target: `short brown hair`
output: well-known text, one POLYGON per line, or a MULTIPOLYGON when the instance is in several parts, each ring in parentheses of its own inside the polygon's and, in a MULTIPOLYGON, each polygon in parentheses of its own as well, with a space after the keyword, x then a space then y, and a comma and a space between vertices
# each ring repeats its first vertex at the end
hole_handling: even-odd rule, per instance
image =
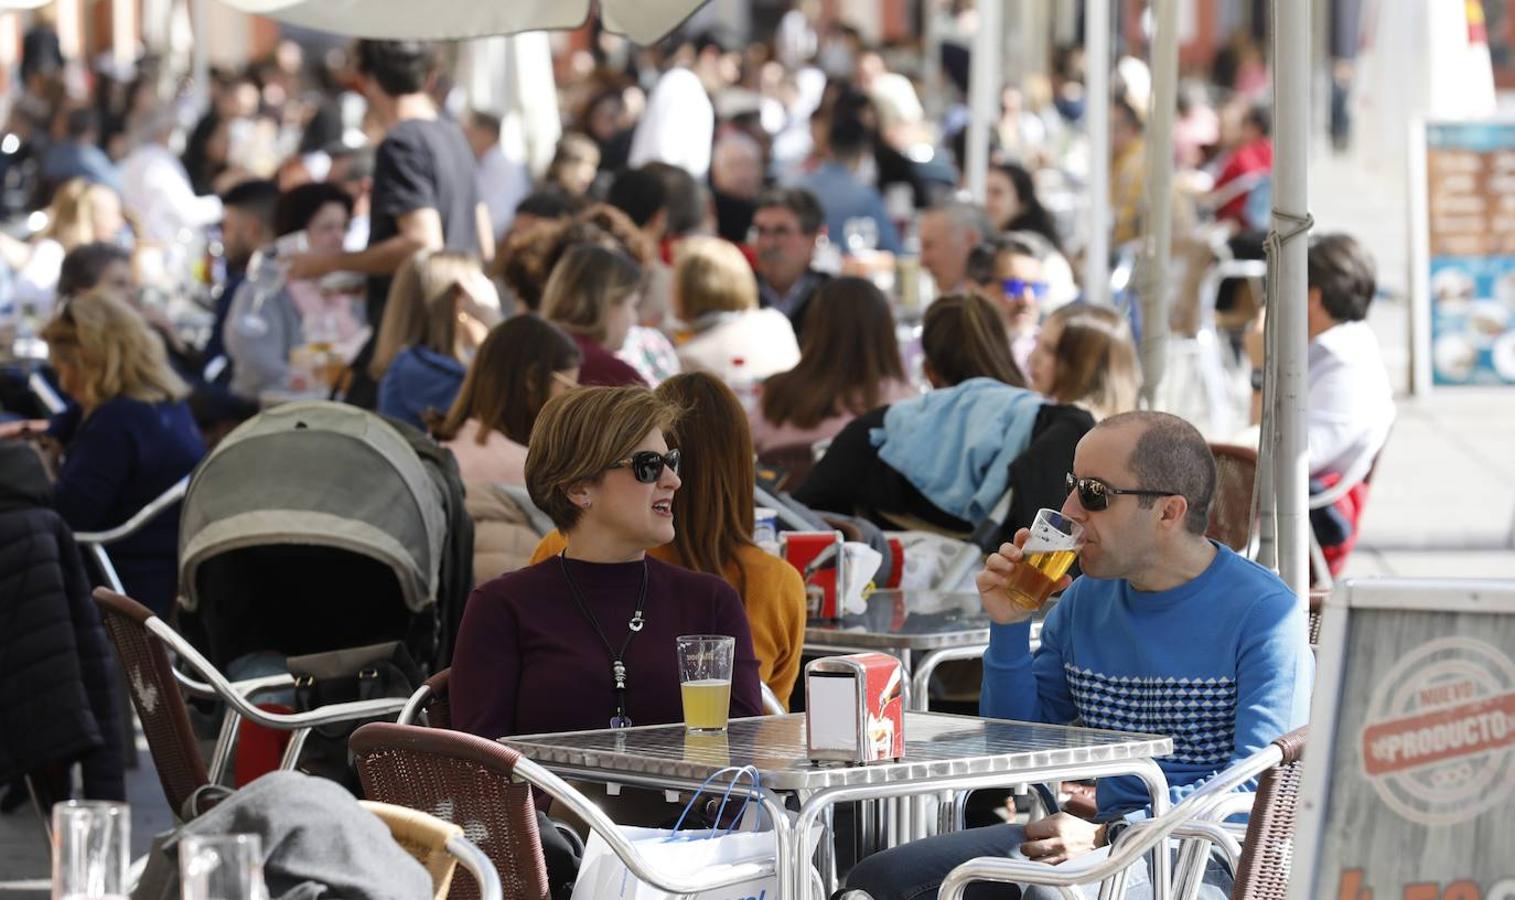
POLYGON ((181 400, 190 393, 187 386, 168 364, 164 343, 137 311, 115 298, 99 292, 68 298, 54 319, 40 333, 56 366, 59 362, 74 369, 80 380, 79 394, 75 399, 88 410, 118 396, 150 403, 181 400))
POLYGON ((613 464, 629 455, 651 429, 670 433, 678 418, 680 410, 642 386, 626 387, 596 387, 575 389, 553 399, 541 409, 531 433, 525 469, 526 486, 533 502, 549 516, 560 532, 567 534, 576 526, 583 511, 569 500, 566 490, 584 481, 598 481, 613 464))
POLYGON ((758 305, 758 292, 756 278, 746 258, 734 244, 719 238, 698 236, 685 239, 678 246, 675 259, 674 284, 679 316, 686 322, 692 323, 706 313, 755 309, 758 305))
MULTIPOLYGON (((1136 489, 1174 491, 1185 498, 1188 507, 1185 520, 1186 531, 1195 535, 1205 535, 1217 480, 1217 467, 1213 454, 1201 433, 1190 423, 1176 415, 1152 411, 1137 411, 1118 414, 1105 420, 1097 427, 1106 428, 1132 425, 1143 429, 1132 445, 1127 464, 1137 479, 1136 489)), ((1144 496, 1137 499, 1142 508, 1151 509, 1161 497, 1144 496)))
POLYGON ((584 335, 597 343, 606 337, 605 320, 611 307, 624 301, 640 288, 642 270, 621 252, 592 244, 582 244, 569 249, 554 268, 544 291, 541 314, 567 331, 584 335))

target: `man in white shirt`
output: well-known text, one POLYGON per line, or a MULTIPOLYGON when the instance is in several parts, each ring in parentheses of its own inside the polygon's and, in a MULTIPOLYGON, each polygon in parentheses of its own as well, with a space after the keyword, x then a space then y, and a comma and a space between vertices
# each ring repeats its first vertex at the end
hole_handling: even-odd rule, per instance
MULTIPOLYGON (((1367 475, 1374 459, 1385 444, 1395 416, 1395 404, 1377 339, 1365 319, 1376 289, 1375 262, 1362 244, 1347 234, 1329 234, 1312 240, 1308 256, 1308 376, 1307 421, 1309 468, 1312 480, 1329 474, 1355 483, 1367 475)), ((1260 328, 1248 335, 1248 351, 1254 364, 1253 422, 1260 420, 1263 351, 1260 328)))
POLYGON ((169 245, 175 244, 182 230, 195 230, 222 221, 223 209, 220 198, 214 195, 197 196, 182 162, 167 146, 178 124, 173 107, 165 106, 153 114, 148 136, 123 159, 120 168, 124 205, 134 218, 140 230, 139 237, 169 245))

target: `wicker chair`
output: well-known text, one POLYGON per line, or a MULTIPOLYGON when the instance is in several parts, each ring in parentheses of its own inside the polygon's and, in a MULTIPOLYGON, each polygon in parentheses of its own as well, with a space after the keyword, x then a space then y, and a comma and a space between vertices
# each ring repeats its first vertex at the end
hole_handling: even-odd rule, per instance
MULTIPOLYGON (((969 883, 984 881, 1025 885, 1037 884, 1067 888, 1114 879, 1116 897, 1123 895, 1125 870, 1160 842, 1176 835, 1190 838, 1190 847, 1212 838, 1219 846, 1235 846, 1229 835, 1219 824, 1246 795, 1233 792, 1253 778, 1259 778, 1259 789, 1252 801, 1252 814, 1236 866, 1232 900, 1270 900, 1284 897, 1292 854, 1292 839, 1299 784, 1299 760, 1305 744, 1306 729, 1302 728, 1281 737, 1250 756, 1219 773, 1163 815, 1126 830, 1106 857, 1081 856, 1056 866, 1030 860, 984 857, 967 861, 950 872, 938 891, 939 900, 960 900, 969 883)), ((1204 867, 1204 855, 1191 851, 1187 864, 1182 854, 1177 869, 1180 880, 1175 896, 1184 896, 1204 867)))
POLYGON ((502 889, 498 874, 484 853, 464 836, 463 829, 452 823, 413 809, 371 801, 360 801, 361 805, 383 821, 398 844, 422 864, 432 878, 435 900, 445 900, 449 895, 455 871, 459 864, 470 874, 476 883, 484 884, 483 897, 487 900, 501 900, 502 889))
POLYGON ((1257 464, 1257 452, 1253 448, 1224 444, 1212 444, 1210 448, 1217 464, 1217 482, 1206 536, 1223 543, 1238 553, 1250 556, 1255 535, 1253 502, 1254 482, 1257 464))
POLYGON ((108 633, 122 662, 131 699, 140 720, 167 800, 175 815, 186 815, 187 804, 201 787, 220 783, 231 758, 240 721, 243 717, 267 728, 293 732, 280 767, 293 768, 311 728, 399 713, 406 700, 387 698, 329 705, 306 712, 290 714, 272 713, 255 706, 251 699, 261 692, 290 686, 293 680, 287 675, 231 683, 169 625, 135 600, 101 587, 93 594, 108 633), (220 698, 227 707, 213 758, 207 767, 189 722, 179 683, 187 681, 197 693, 220 698), (198 683, 174 671, 170 651, 205 681, 198 683))
MULTIPOLYGON (((773 874, 773 865, 757 864, 733 867, 721 876, 673 876, 650 867, 616 825, 601 810, 566 782, 503 744, 460 732, 386 723, 370 723, 359 728, 349 740, 366 796, 380 801, 422 810, 462 825, 499 872, 506 900, 547 900, 550 886, 538 828, 533 789, 543 792, 591 827, 639 880, 672 895, 697 894, 773 874)), ((471 878, 456 878, 449 896, 454 900, 479 896, 471 878)))
POLYGON ((1323 605, 1325 600, 1331 593, 1330 589, 1314 589, 1309 592, 1308 605, 1308 633, 1310 646, 1314 647, 1318 646, 1323 613, 1323 605))

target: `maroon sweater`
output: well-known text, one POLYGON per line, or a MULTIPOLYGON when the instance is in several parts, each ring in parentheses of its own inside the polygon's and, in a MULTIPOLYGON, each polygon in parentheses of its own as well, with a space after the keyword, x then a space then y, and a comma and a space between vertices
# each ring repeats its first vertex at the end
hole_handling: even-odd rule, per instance
MULTIPOLYGON (((556 556, 534 566, 500 576, 475 589, 466 607, 452 664, 449 690, 453 728, 492 739, 510 735, 607 728, 615 708, 611 659, 594 629, 575 603, 556 556)), ((762 715, 759 675, 745 612, 736 591, 722 579, 672 566, 649 557, 645 625, 626 648, 627 714, 637 726, 683 721, 675 638, 687 634, 722 634, 736 637, 731 706, 732 717, 762 715)), ((640 586, 642 563, 597 564, 568 560, 569 571, 612 648, 619 649, 626 636, 640 586)))
POLYGON ((586 386, 612 386, 645 385, 645 381, 635 369, 589 337, 578 333, 569 334, 580 349, 582 357, 578 382, 586 386))

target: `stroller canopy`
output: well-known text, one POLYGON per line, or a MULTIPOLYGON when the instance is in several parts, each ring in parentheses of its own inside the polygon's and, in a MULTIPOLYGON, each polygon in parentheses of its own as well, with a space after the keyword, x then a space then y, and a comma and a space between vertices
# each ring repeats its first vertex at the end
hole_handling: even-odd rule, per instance
POLYGON ((249 420, 226 437, 197 469, 184 501, 180 532, 180 603, 193 613, 204 599, 197 572, 202 564, 222 554, 253 547, 284 545, 335 548, 368 557, 392 570, 408 611, 418 614, 436 603, 448 524, 445 497, 406 438, 378 416, 348 405, 326 402, 300 402, 276 407, 249 420))

